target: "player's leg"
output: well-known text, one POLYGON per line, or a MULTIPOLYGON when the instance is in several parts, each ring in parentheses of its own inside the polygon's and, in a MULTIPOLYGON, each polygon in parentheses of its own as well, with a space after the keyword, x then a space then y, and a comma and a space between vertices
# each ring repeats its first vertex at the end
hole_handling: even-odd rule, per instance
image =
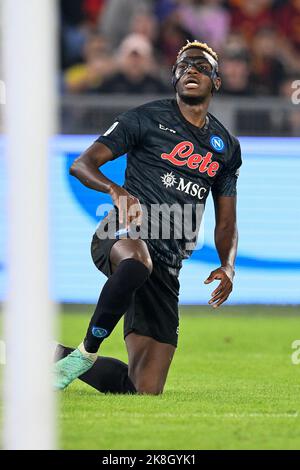
POLYGON ((121 318, 128 309, 133 297, 134 292, 144 284, 150 275, 152 270, 152 261, 146 243, 142 240, 123 239, 116 242, 112 247, 110 251, 110 259, 112 275, 109 277, 102 290, 93 316, 90 323, 84 342, 84 346, 87 352, 92 353, 96 353, 104 339, 109 336, 121 318))
MULTIPOLYGON (((120 360, 108 357, 97 357, 97 359, 92 367, 85 373, 78 378, 85 383, 102 393, 125 394, 135 394, 136 390, 131 380, 128 375, 128 366, 120 360)), ((66 357, 74 351, 74 348, 70 348, 59 344, 56 347, 54 361, 56 362, 66 357)))
POLYGON ((136 334, 137 333, 130 333, 126 338, 126 343, 129 361, 129 377, 134 385, 137 392, 144 394, 150 394, 157 395, 162 393, 163 391, 169 369, 176 349, 173 345, 159 342, 152 338, 136 334))
MULTIPOLYGON (((178 322, 178 291, 179 285, 177 277, 161 270, 160 266, 155 264, 153 271, 147 282, 137 291, 125 316, 124 329, 129 360, 129 374, 127 365, 111 358, 98 358, 90 370, 79 378, 101 392, 122 393, 137 393, 158 394, 162 393, 169 369, 177 344, 178 322)), ((60 357, 64 357, 68 352, 68 348, 59 348, 60 357)))
POLYGON ((72 381, 88 371, 93 365, 97 359, 97 352, 104 339, 109 336, 120 319, 126 311, 130 304, 135 291, 148 279, 152 268, 152 261, 145 242, 141 240, 135 240, 125 239, 116 241, 110 246, 110 252, 108 255, 111 260, 111 274, 104 286, 101 293, 93 316, 90 323, 84 342, 73 352, 68 356, 57 363, 55 367, 55 388, 62 389, 69 385, 72 381))
MULTIPOLYGON (((107 357, 98 357, 92 368, 78 378, 85 383, 102 393, 127 394, 133 394, 137 393, 157 395, 162 393, 164 388, 169 368, 176 348, 171 345, 159 342, 151 338, 131 333, 126 338, 126 343, 129 361, 129 367, 123 362, 113 358, 107 357)), ((74 349, 58 344, 55 353, 55 362, 64 358, 74 351, 74 349)))
POLYGON ((177 346, 179 323, 178 302, 179 288, 178 273, 170 270, 156 260, 153 264, 153 269, 151 275, 145 284, 135 292, 134 299, 125 315, 124 324, 124 333, 129 359, 129 376, 138 393, 159 394, 163 392, 168 372, 177 346))
MULTIPOLYGON (((129 378, 127 365, 111 358, 98 358, 93 367, 85 374, 79 378, 101 392, 122 393, 140 393, 157 394, 162 393, 169 369, 176 347, 179 321, 178 316, 178 302, 179 284, 177 276, 164 269, 159 264, 154 263, 153 271, 146 283, 137 291, 125 316, 124 330, 129 359, 129 378)), ((62 357, 68 353, 67 348, 64 348, 62 357)), ((116 264, 119 259, 115 259, 116 264)))

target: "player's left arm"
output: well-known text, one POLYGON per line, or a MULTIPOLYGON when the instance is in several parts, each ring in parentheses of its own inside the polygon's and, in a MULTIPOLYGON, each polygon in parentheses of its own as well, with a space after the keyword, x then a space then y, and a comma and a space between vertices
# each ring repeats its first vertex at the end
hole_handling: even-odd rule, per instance
POLYGON ((215 216, 216 220, 215 231, 214 235, 216 248, 221 262, 221 266, 211 272, 205 283, 208 284, 216 280, 220 280, 220 282, 216 289, 212 292, 209 302, 214 308, 218 308, 223 303, 227 300, 233 288, 234 267, 237 250, 238 240, 238 233, 236 221, 236 196, 224 196, 214 195, 215 216))
POLYGON ((240 143, 236 140, 236 144, 230 158, 217 178, 212 187, 212 193, 214 202, 216 223, 215 228, 215 244, 221 262, 221 266, 211 272, 209 276, 204 282, 208 284, 215 280, 220 280, 220 283, 212 293, 209 302, 216 309, 227 300, 232 291, 233 287, 234 268, 237 251, 238 237, 236 210, 237 192, 237 181, 239 173, 239 169, 242 163, 240 143))

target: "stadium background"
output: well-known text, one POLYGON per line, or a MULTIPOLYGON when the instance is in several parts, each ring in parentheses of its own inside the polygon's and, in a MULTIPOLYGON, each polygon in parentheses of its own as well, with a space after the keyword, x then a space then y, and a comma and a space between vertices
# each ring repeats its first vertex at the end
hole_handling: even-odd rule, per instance
MULTIPOLYGON (((251 303, 298 304, 300 300, 300 219, 299 215, 300 189, 299 180, 300 106, 292 103, 292 84, 300 75, 300 0, 280 1, 262 0, 253 2, 206 0, 161 1, 109 0, 60 0, 60 67, 58 72, 60 91, 60 134, 52 142, 49 162, 51 214, 52 295, 57 302, 94 303, 105 278, 93 268, 89 253, 89 242, 99 219, 96 215, 97 205, 110 200, 107 196, 88 190, 67 174, 71 161, 93 142, 97 135, 106 130, 120 112, 153 99, 173 95, 170 79, 170 68, 186 38, 206 40, 220 54, 220 69, 223 81, 222 91, 213 100, 211 111, 234 133, 240 135, 244 161, 240 176, 238 214, 240 240, 235 289, 229 303, 251 303)), ((199 240, 205 244, 184 265, 181 276, 181 304, 207 303, 209 289, 201 283, 207 273, 218 264, 213 241, 214 216, 210 197, 199 240)), ((0 230, 0 299, 5 296, 5 230, 0 230)), ((125 165, 124 157, 105 167, 105 172, 114 180, 122 182, 125 165)), ((5 228, 4 196, 5 190, 5 170, 0 160, 0 224, 5 228)))

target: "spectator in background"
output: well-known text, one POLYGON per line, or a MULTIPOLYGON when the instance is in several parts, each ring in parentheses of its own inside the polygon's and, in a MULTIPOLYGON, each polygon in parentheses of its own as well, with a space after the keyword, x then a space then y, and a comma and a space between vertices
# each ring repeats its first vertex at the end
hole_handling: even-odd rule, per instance
POLYGON ((195 38, 182 26, 180 17, 177 10, 173 10, 172 13, 165 17, 164 21, 160 24, 159 50, 161 57, 161 62, 165 70, 165 73, 169 73, 170 68, 176 61, 177 55, 182 46, 184 46, 188 40, 192 42, 195 38))
POLYGON ((97 23, 107 0, 60 0, 61 26, 61 45, 62 52, 61 56, 62 68, 63 70, 82 61, 83 57, 83 49, 89 35, 95 32, 97 23))
POLYGON ((117 54, 118 70, 113 76, 109 77, 98 90, 101 93, 143 94, 161 94, 168 93, 170 90, 160 79, 155 77, 157 70, 157 66, 154 59, 152 45, 143 35, 131 34, 122 42, 117 54))
POLYGON ((233 32, 228 35, 228 36, 222 50, 224 54, 232 55, 236 54, 238 55, 242 53, 244 53, 244 55, 250 56, 250 52, 248 44, 244 37, 241 33, 237 32, 233 32))
POLYGON ((84 0, 60 0, 60 6, 62 22, 67 25, 76 26, 81 25, 85 18, 84 12, 83 7, 84 9, 84 0))
POLYGON ((279 28, 280 33, 290 41, 292 46, 298 53, 300 58, 300 0, 291 0, 284 3, 282 7, 278 9, 276 16, 276 22, 279 28))
POLYGON ((155 46, 157 42, 158 36, 158 22, 154 14, 148 13, 142 11, 135 14, 132 18, 130 23, 129 32, 131 34, 133 33, 145 36, 151 43, 151 44, 155 46))
POLYGON ((277 11, 276 16, 276 24, 280 37, 280 48, 287 68, 293 72, 300 73, 300 0, 290 0, 289 2, 285 2, 277 11))
POLYGON ((84 63, 77 64, 67 69, 64 75, 64 80, 65 90, 70 93, 87 93, 92 92, 99 88, 103 82, 105 78, 112 74, 115 70, 115 62, 110 53, 107 42, 104 38, 98 35, 92 35, 87 41, 84 47, 84 63))
POLYGON ((142 13, 151 15, 153 11, 153 0, 108 0, 98 25, 100 31, 109 41, 113 49, 116 49, 122 40, 131 32, 130 29, 132 22, 134 16, 142 13))
POLYGON ((61 48, 62 52, 61 56, 62 70, 82 60, 82 52, 88 33, 88 29, 85 20, 85 15, 83 9, 83 0, 61 0, 60 3, 61 25, 61 48))
POLYGON ((254 37, 252 44, 252 76, 253 84, 256 94, 275 95, 279 93, 279 86, 285 76, 285 70, 282 62, 280 58, 278 43, 278 33, 272 28, 264 28, 259 30, 254 37))
POLYGON ((249 57, 246 51, 240 50, 229 50, 224 53, 220 66, 220 73, 222 80, 221 95, 242 96, 250 96, 254 90, 251 89, 250 78, 251 71, 250 68, 249 57))
POLYGON ((167 82, 169 76, 169 69, 176 60, 177 52, 188 40, 192 42, 195 38, 209 42, 222 53, 225 49, 223 69, 224 79, 223 93, 242 96, 257 94, 279 95, 279 86, 285 75, 285 70, 294 73, 300 73, 300 0, 252 0, 248 2, 239 0, 60 0, 62 21, 63 68, 66 88, 68 92, 88 92, 100 89, 107 85, 107 78, 114 72, 112 56, 102 49, 99 40, 89 39, 95 30, 101 30, 112 51, 116 50, 123 39, 131 34, 143 36, 151 47, 151 63, 146 66, 146 46, 142 49, 139 43, 119 67, 119 74, 126 76, 124 84, 116 84, 110 89, 133 88, 138 93, 139 86, 143 88, 152 84, 152 88, 165 88, 160 79, 154 87, 157 73, 167 82), (159 60, 160 68, 153 67, 153 55, 159 60), (138 87, 138 77, 144 73, 144 77, 138 87), (134 64, 136 71, 131 71, 128 64, 134 64))
POLYGON ((196 38, 202 41, 207 42, 216 50, 220 50, 223 46, 229 32, 230 16, 227 10, 222 5, 224 0, 187 0, 178 9, 182 25, 186 29, 196 38))
POLYGON ((83 0, 83 10, 85 15, 88 20, 92 25, 96 26, 102 15, 104 11, 104 9, 106 5, 109 0, 83 0))
POLYGON ((173 12, 177 10, 178 4, 178 0, 156 0, 154 3, 154 11, 155 15, 160 23, 163 23, 173 12))
POLYGON ((249 45, 257 31, 264 27, 272 26, 273 20, 272 0, 253 0, 249 1, 239 0, 229 0, 229 4, 231 11, 231 30, 234 32, 239 32, 243 34, 249 45))

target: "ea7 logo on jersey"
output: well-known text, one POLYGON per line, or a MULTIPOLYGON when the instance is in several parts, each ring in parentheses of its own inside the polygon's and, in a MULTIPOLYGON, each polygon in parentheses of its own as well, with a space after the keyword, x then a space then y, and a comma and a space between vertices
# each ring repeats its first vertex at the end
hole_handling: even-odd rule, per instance
POLYGON ((174 134, 176 134, 176 131, 174 130, 164 126, 165 125, 159 124, 159 128, 164 131, 168 131, 174 134))
POLYGON ((214 177, 219 168, 219 163, 211 160, 213 155, 211 152, 207 152, 205 156, 198 154, 193 154, 194 146, 191 142, 187 141, 183 141, 175 146, 175 147, 169 154, 165 153, 161 154, 161 158, 168 160, 172 163, 177 166, 183 166, 187 165, 187 167, 194 170, 197 170, 201 173, 207 173, 209 177, 214 177))

